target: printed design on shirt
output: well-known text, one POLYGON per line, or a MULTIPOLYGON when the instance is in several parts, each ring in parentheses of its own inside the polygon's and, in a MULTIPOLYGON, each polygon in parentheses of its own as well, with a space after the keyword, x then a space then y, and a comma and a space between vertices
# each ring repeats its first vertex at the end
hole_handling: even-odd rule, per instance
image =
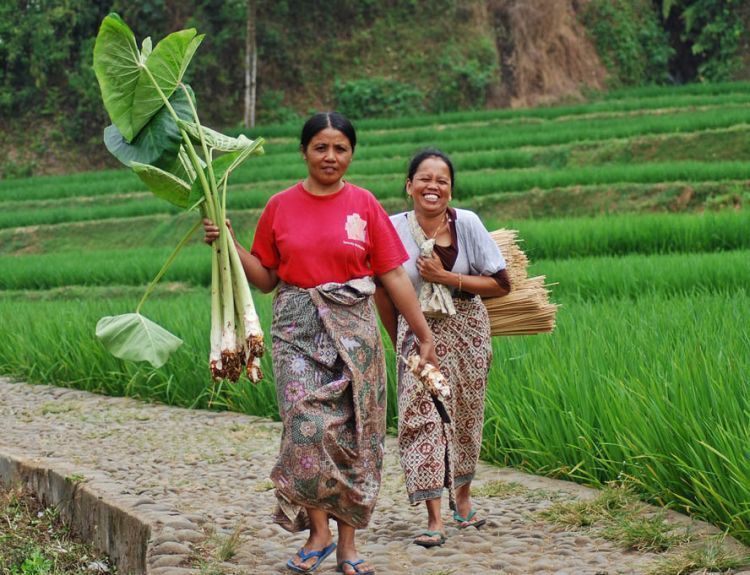
POLYGON ((346 220, 345 228, 347 235, 347 240, 344 241, 345 244, 354 246, 361 249, 365 248, 358 243, 353 242, 359 242, 364 243, 366 238, 365 231, 367 224, 366 220, 362 219, 358 213, 354 213, 347 215, 346 220))

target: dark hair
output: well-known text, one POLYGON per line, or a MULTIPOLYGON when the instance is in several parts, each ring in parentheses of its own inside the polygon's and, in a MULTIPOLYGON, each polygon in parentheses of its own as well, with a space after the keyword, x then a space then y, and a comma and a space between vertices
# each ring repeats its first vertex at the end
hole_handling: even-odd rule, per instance
POLYGON ((314 136, 326 128, 333 128, 343 133, 348 138, 353 153, 356 145, 356 133, 353 125, 346 117, 336 111, 316 113, 307 120, 303 126, 300 139, 300 147, 303 153, 314 136))
POLYGON ((453 163, 447 154, 436 148, 425 148, 416 153, 411 160, 408 169, 407 179, 411 181, 422 162, 429 158, 437 158, 445 162, 449 169, 451 181, 451 188, 455 188, 455 175, 453 163))

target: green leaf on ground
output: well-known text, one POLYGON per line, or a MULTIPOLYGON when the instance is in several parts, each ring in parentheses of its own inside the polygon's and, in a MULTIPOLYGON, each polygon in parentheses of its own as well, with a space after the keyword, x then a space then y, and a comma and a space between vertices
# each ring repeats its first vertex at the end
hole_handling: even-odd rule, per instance
POLYGON ((181 339, 172 334, 157 324, 138 313, 128 313, 116 316, 109 316, 101 318, 96 326, 96 335, 108 351, 118 358, 135 361, 147 361, 155 368, 162 367, 172 353, 183 343, 181 339))

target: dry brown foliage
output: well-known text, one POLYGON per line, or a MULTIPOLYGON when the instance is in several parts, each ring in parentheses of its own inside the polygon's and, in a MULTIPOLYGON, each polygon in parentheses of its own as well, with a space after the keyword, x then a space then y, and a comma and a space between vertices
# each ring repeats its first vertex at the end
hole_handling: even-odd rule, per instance
POLYGON ((581 98, 581 92, 584 87, 599 89, 604 86, 606 71, 599 59, 594 47, 576 16, 585 3, 579 0, 488 0, 488 9, 494 23, 495 35, 501 62, 502 81, 498 91, 493 95, 491 105, 526 107, 549 104, 560 100, 581 98))

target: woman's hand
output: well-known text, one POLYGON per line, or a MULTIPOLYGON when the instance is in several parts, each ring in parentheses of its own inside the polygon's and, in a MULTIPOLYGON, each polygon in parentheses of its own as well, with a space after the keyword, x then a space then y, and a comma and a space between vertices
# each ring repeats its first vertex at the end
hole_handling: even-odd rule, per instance
POLYGON ((417 268, 420 275, 426 282, 443 284, 447 282, 448 273, 445 269, 439 257, 433 252, 431 257, 420 256, 417 260, 416 263, 417 268))
MULTIPOLYGON (((220 237, 220 229, 213 221, 207 218, 203 218, 204 234, 204 242, 210 245, 220 237)), ((229 219, 226 219, 225 222, 228 230, 233 240, 235 240, 235 235, 229 219)))
POLYGON ((439 364, 435 349, 434 341, 431 338, 425 341, 421 341, 419 345, 419 354, 420 358, 419 367, 420 371, 427 362, 439 369, 439 364))

